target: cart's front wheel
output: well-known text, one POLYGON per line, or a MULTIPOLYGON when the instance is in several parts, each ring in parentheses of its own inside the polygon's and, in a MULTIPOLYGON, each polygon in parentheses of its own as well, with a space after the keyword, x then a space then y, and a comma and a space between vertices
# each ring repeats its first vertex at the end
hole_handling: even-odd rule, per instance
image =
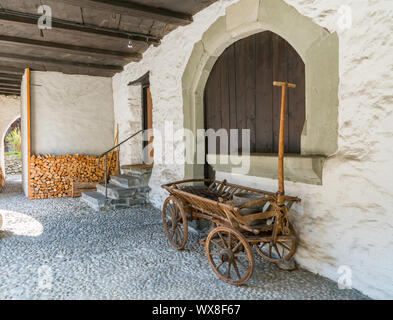
POLYGON ((231 284, 238 285, 245 283, 251 276, 254 270, 254 256, 251 248, 244 236, 236 230, 229 227, 222 226, 214 229, 208 235, 206 242, 206 252, 209 263, 219 278, 231 284))
POLYGON ((165 234, 169 241, 170 245, 179 250, 183 249, 187 241, 188 235, 188 224, 185 212, 182 204, 175 196, 170 196, 165 200, 162 211, 162 216, 165 234))

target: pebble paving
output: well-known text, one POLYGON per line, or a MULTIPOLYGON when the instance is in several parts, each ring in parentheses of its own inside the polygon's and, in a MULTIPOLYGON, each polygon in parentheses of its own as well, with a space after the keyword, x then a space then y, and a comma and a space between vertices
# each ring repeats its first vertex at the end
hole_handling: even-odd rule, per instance
POLYGON ((210 268, 197 234, 191 234, 185 251, 177 251, 169 246, 163 232, 160 211, 152 206, 140 206, 115 211, 95 212, 79 200, 70 198, 41 200, 27 200, 22 193, 20 176, 14 176, 7 180, 4 191, 0 195, 0 213, 3 217, 4 223, 3 229, 0 233, 0 299, 250 299, 254 300, 275 299, 332 299, 336 300, 369 299, 355 290, 340 290, 335 282, 302 269, 290 272, 280 270, 273 264, 257 259, 255 272, 246 285, 236 287, 219 280, 210 268))

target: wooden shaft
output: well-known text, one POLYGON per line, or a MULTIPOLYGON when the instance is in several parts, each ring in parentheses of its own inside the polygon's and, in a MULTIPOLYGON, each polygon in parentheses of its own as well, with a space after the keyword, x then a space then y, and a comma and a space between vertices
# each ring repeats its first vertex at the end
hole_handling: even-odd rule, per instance
POLYGON ((27 121, 27 171, 28 189, 27 191, 28 195, 28 199, 32 199, 31 180, 31 164, 30 166, 31 160, 31 90, 30 85, 31 77, 30 68, 26 68, 26 91, 27 117, 26 115, 27 121))
POLYGON ((287 87, 292 88, 296 88, 296 85, 291 83, 274 81, 273 84, 275 86, 281 86, 282 90, 281 102, 280 123, 279 139, 278 158, 278 192, 279 198, 278 200, 279 204, 283 202, 283 197, 285 193, 284 184, 284 159, 285 137, 285 125, 286 103, 286 91, 287 87))

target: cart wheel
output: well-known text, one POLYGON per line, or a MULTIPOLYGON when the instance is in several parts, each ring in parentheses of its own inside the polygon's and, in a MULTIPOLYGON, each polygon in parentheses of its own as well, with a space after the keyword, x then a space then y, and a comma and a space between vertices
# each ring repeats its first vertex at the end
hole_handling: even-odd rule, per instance
POLYGON ((208 235, 206 242, 206 252, 208 260, 211 266, 220 279, 231 284, 238 285, 245 283, 251 276, 254 270, 254 256, 251 248, 244 236, 238 231, 228 227, 222 226, 214 229, 208 235))
POLYGON ((188 235, 188 224, 185 212, 182 203, 172 195, 165 200, 162 211, 162 216, 165 233, 169 241, 171 246, 179 250, 183 249, 187 241, 188 235))
POLYGON ((277 263, 284 260, 288 261, 295 253, 297 244, 296 239, 296 234, 293 226, 289 224, 289 235, 281 235, 277 237, 275 246, 271 241, 258 242, 255 246, 257 252, 262 258, 267 260, 271 262, 277 263))

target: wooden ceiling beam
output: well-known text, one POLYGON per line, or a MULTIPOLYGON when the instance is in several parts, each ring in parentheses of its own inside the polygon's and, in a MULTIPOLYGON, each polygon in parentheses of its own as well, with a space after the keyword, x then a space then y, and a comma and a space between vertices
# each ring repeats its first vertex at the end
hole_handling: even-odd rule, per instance
POLYGON ((0 72, 0 80, 20 80, 22 79, 22 75, 15 74, 11 74, 3 73, 0 72))
POLYGON ((32 67, 32 63, 38 63, 44 65, 45 67, 50 66, 60 66, 71 67, 69 66, 75 67, 92 70, 106 71, 115 73, 123 71, 123 67, 119 66, 109 65, 95 64, 78 62, 74 61, 64 60, 60 60, 44 57, 38 57, 21 55, 5 53, 0 53, 0 57, 2 61, 7 61, 12 62, 23 63, 27 67, 32 67))
POLYGON ((6 85, 13 86, 20 85, 21 81, 22 80, 17 81, 19 80, 0 80, 0 85, 6 85))
POLYGON ((10 74, 14 74, 23 76, 24 72, 24 69, 22 68, 9 67, 9 66, 0 65, 0 72, 3 73, 10 74))
MULTIPOLYGON (((160 38, 149 34, 123 31, 91 25, 78 23, 76 22, 52 18, 52 28, 62 30, 83 32, 89 34, 105 36, 110 37, 150 43, 155 45, 160 44, 160 38)), ((10 10, 0 9, 0 21, 20 24, 25 24, 37 26, 40 16, 35 14, 20 12, 10 10)))
POLYGON ((5 95, 14 95, 19 96, 22 94, 19 92, 12 92, 0 90, 0 94, 5 95))
POLYGON ((21 81, 18 83, 12 83, 10 84, 5 82, 1 80, 0 81, 0 87, 10 89, 19 89, 21 85, 21 81))
POLYGON ((186 13, 171 10, 163 8, 149 6, 144 4, 137 3, 121 0, 61 0, 62 2, 73 5, 78 7, 96 9, 96 10, 107 11, 123 15, 134 16, 134 17, 151 19, 160 21, 165 23, 184 26, 192 22, 193 20, 192 16, 186 13))
POLYGON ((20 91, 20 85, 19 83, 19 87, 13 87, 3 86, 1 83, 0 85, 0 90, 11 91, 20 91))
POLYGON ((8 36, 4 36, 0 35, 0 43, 13 45, 20 46, 30 46, 35 48, 46 49, 54 49, 63 52, 68 52, 72 54, 84 55, 93 56, 97 55, 113 57, 119 58, 125 61, 137 61, 141 60, 142 56, 140 53, 132 52, 127 52, 107 50, 103 49, 80 46, 52 42, 35 40, 26 38, 14 37, 8 36))
POLYGON ((20 85, 18 88, 14 87, 15 88, 10 87, 12 88, 6 86, 2 86, 0 83, 0 90, 9 91, 15 91, 19 92, 20 90, 20 85))

